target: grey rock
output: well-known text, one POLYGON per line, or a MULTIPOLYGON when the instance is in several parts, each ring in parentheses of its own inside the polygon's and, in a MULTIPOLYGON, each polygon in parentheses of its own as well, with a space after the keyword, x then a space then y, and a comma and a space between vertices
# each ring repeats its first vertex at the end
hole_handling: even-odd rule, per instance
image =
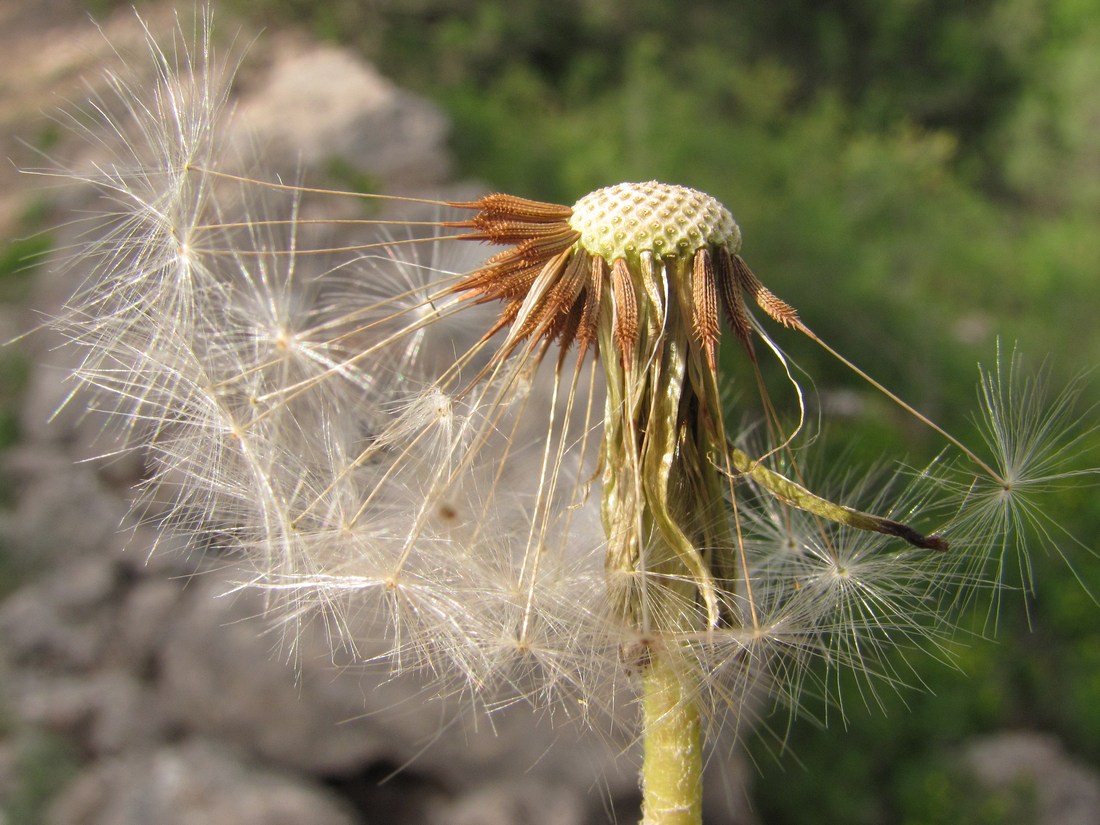
POLYGON ((32 445, 47 445, 65 448, 68 462, 87 462, 101 480, 115 489, 129 490, 141 480, 145 472, 145 456, 141 450, 127 449, 116 432, 119 422, 107 410, 95 408, 104 401, 87 388, 81 388, 73 375, 82 353, 73 347, 64 346, 58 334, 42 331, 33 336, 36 344, 49 343, 52 348, 35 355, 35 364, 21 403, 20 430, 24 441, 32 445))
POLYGON ((1031 732, 1009 732, 982 738, 969 745, 965 752, 965 762, 983 784, 992 789, 1005 790, 1017 789, 1024 793, 1034 811, 1036 825, 1098 825, 1100 821, 1100 773, 1072 759, 1055 737, 1031 732))
MULTIPOLYGON (((86 418, 86 407, 81 403, 65 403, 76 387, 71 371, 79 364, 80 353, 73 348, 59 347, 35 354, 34 368, 23 398, 20 422, 21 434, 30 442, 48 442, 73 439, 86 418)), ((50 333, 40 332, 33 337, 33 343, 42 346, 46 341, 55 345, 60 341, 50 333)), ((43 312, 52 312, 47 307, 43 312)))
POLYGON ((101 555, 104 547, 117 546, 120 527, 129 509, 126 503, 105 485, 88 464, 74 464, 74 458, 47 445, 29 445, 9 451, 5 456, 4 469, 18 491, 16 505, 5 516, 3 529, 14 550, 40 563, 61 563, 82 556, 101 555))
POLYGON ((102 660, 111 624, 108 605, 117 588, 116 566, 108 559, 93 556, 70 563, 37 583, 22 588, 0 605, 0 633, 4 635, 6 651, 12 660, 35 669, 50 669, 56 672, 86 671, 102 660))
POLYGON ((163 707, 145 683, 120 670, 107 670, 89 681, 92 714, 86 729, 84 751, 98 755, 119 753, 131 748, 139 749, 163 738, 169 730, 163 707))
POLYGON ((247 592, 225 595, 232 587, 230 581, 213 574, 194 579, 164 641, 160 661, 162 702, 180 728, 216 737, 282 764, 320 773, 348 771, 390 752, 377 722, 364 716, 363 688, 358 677, 335 668, 327 642, 316 639, 311 629, 298 639, 290 661, 279 649, 279 637, 264 633, 270 624, 260 619, 265 609, 257 593, 247 592))
POLYGON ((286 168, 322 168, 332 160, 341 160, 383 184, 410 187, 440 184, 446 179, 449 166, 445 145, 449 129, 447 120, 433 104, 400 89, 346 50, 317 44, 303 50, 293 49, 277 54, 265 80, 242 99, 236 108, 230 138, 246 156, 254 145, 265 155, 265 164, 286 168))
MULTIPOLYGON (((611 741, 568 720, 555 725, 521 702, 489 714, 437 696, 434 687, 413 676, 397 678, 347 662, 335 663, 332 644, 320 622, 305 625, 292 641, 272 634, 260 595, 246 590, 227 596, 232 580, 213 573, 193 580, 161 646, 160 687, 165 711, 177 728, 219 738, 272 761, 318 774, 348 775, 374 763, 411 766, 411 770, 433 776, 450 788, 474 788, 490 777, 530 777, 559 788, 628 795, 636 791, 636 765, 631 758, 620 758, 624 743, 611 741)), ((370 649, 360 648, 359 657, 370 657, 370 649)))
POLYGON ((541 711, 520 702, 487 714, 482 710, 468 709, 465 713, 434 703, 421 703, 425 710, 435 710, 438 728, 435 738, 416 758, 413 767, 439 777, 455 788, 470 788, 484 783, 487 778, 532 779, 568 793, 578 791, 591 792, 593 803, 600 804, 601 796, 620 797, 636 794, 638 763, 627 743, 610 740, 604 733, 586 728, 581 722, 572 719, 552 720, 541 711))
POLYGON ((110 754, 132 747, 141 747, 162 737, 166 728, 162 710, 145 686, 120 670, 109 669, 85 676, 63 676, 23 670, 6 686, 7 700, 23 722, 65 737, 76 745, 81 752, 92 754, 110 754))
POLYGON ((524 778, 517 781, 486 783, 461 796, 438 804, 430 811, 427 819, 429 825, 581 825, 589 821, 588 810, 584 800, 577 791, 547 784, 531 778, 524 778))
MULTIPOLYGON (((195 546, 194 537, 173 529, 162 529, 157 525, 153 511, 143 503, 140 508, 144 518, 142 522, 117 533, 113 545, 105 548, 106 552, 114 554, 114 558, 128 574, 140 579, 159 577, 161 581, 172 580, 181 590, 189 577, 198 573, 203 569, 205 562, 203 550, 195 546)), ((134 520, 132 515, 127 517, 127 522, 134 520)))
POLYGON ((184 597, 185 580, 150 577, 130 589, 119 601, 113 642, 124 657, 136 667, 142 668, 145 663, 152 663, 162 655, 169 637, 172 620, 184 597))
POLYGON ((223 746, 194 740, 179 746, 161 748, 148 753, 132 752, 120 758, 98 762, 85 770, 55 801, 47 815, 49 825, 260 825, 353 825, 354 820, 334 795, 309 780, 247 764, 223 746))

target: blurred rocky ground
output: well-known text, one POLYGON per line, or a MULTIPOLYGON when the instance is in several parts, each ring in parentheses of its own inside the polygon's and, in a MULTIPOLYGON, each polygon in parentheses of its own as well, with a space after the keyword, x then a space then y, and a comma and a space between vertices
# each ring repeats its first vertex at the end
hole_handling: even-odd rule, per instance
MULTIPOLYGON (((0 824, 42 821, 51 825, 332 825, 409 822, 445 825, 572 825, 634 820, 638 802, 634 761, 627 746, 517 706, 484 717, 434 697, 413 680, 394 680, 333 654, 322 627, 308 626, 293 648, 261 618, 262 606, 254 594, 235 592, 228 563, 126 523, 128 493, 142 479, 143 463, 134 455, 104 460, 98 425, 72 405, 53 416, 70 389, 65 380, 71 355, 46 333, 36 333, 9 348, 32 365, 20 395, 19 441, 4 452, 0 550, 11 559, 0 612, 0 824)), ((268 164, 288 177, 339 164, 385 191, 468 194, 473 187, 454 185, 447 149, 447 120, 433 104, 399 89, 355 56, 292 32, 275 31, 250 44, 232 94, 240 137, 263 147, 268 164)), ((39 150, 70 163, 88 162, 90 147, 70 141, 49 119, 50 112, 84 98, 119 52, 141 58, 145 34, 131 10, 122 10, 92 24, 75 2, 0 0, 0 152, 12 161, 0 167, 0 238, 17 236, 46 203, 58 249, 78 241, 79 226, 66 228, 66 219, 94 206, 87 192, 55 187, 16 170, 44 165, 39 150)), ((1073 764, 1050 742, 988 740, 966 751, 978 775, 991 783, 1036 782, 1042 823, 1100 823, 1100 785, 1096 776, 1073 764)), ((58 307, 75 284, 56 256, 34 270, 23 300, 0 309, 0 339, 29 330, 58 307)), ((711 822, 752 822, 744 797, 753 769, 720 753, 712 766, 711 822)), ((170 39, 175 20, 167 8, 141 7, 148 27, 170 39)))

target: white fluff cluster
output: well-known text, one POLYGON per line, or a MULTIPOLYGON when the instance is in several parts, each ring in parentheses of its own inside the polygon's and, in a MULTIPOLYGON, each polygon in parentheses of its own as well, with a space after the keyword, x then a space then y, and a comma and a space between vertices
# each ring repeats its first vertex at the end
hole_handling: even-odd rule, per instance
POLYGON ((233 179, 242 169, 219 141, 230 72, 219 72, 206 29, 195 53, 184 44, 165 52, 150 35, 156 82, 111 75, 110 91, 71 119, 109 158, 70 175, 95 186, 110 205, 95 221, 75 268, 90 272, 57 325, 84 354, 77 379, 97 391, 90 403, 115 415, 130 446, 149 452, 148 493, 173 499, 164 525, 238 555, 249 571, 242 583, 267 589, 288 625, 321 617, 342 646, 385 635, 393 669, 424 668, 458 687, 505 699, 540 691, 570 693, 592 675, 593 645, 614 646, 614 639, 598 637, 602 567, 598 498, 589 496, 598 444, 597 392, 587 385, 566 398, 549 365, 539 369, 521 359, 486 375, 488 344, 482 339, 496 316, 491 307, 464 307, 460 314, 445 289, 486 256, 479 246, 385 235, 375 226, 319 225, 302 217, 301 193, 233 179))
MULTIPOLYGON (((596 362, 574 371, 569 355, 537 359, 523 346, 501 366, 489 361, 499 338, 486 337, 498 310, 459 301, 446 289, 477 265, 482 249, 443 236, 417 244, 399 228, 389 239, 367 224, 318 224, 302 217, 312 193, 258 183, 278 180, 235 161, 219 141, 228 81, 204 35, 195 47, 165 51, 150 37, 155 83, 112 80, 113 97, 92 104, 76 122, 110 154, 93 169, 70 174, 97 187, 111 206, 78 263, 91 272, 59 325, 85 355, 77 377, 120 419, 130 444, 150 454, 149 490, 172 494, 170 526, 235 553, 248 565, 242 583, 267 589, 287 623, 323 619, 340 645, 383 636, 394 670, 422 669, 451 688, 478 693, 485 702, 561 700, 578 710, 612 704, 618 685, 628 682, 623 651, 636 641, 607 608, 599 493, 602 396, 596 362)), ((881 649, 938 638, 937 610, 946 592, 973 579, 973 571, 939 554, 899 547, 886 537, 838 531, 742 483, 736 503, 755 615, 752 624, 710 629, 675 646, 711 708, 737 714, 754 685, 800 704, 811 658, 899 682, 906 677, 881 649)), ((903 489, 888 498, 876 484, 879 513, 908 518, 925 506, 920 488, 903 489)), ((831 694, 828 677, 816 687, 831 694)))

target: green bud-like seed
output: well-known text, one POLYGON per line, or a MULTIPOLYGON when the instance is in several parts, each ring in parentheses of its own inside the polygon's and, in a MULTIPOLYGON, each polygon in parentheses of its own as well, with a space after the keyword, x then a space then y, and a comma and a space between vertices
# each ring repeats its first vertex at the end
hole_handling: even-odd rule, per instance
POLYGON ((594 191, 580 199, 573 207, 569 225, 581 235, 579 245, 591 254, 600 255, 610 264, 620 258, 630 260, 647 251, 659 257, 688 257, 701 247, 724 246, 734 255, 740 250, 741 233, 730 212, 716 199, 695 189, 650 181, 642 183, 624 183, 594 191))

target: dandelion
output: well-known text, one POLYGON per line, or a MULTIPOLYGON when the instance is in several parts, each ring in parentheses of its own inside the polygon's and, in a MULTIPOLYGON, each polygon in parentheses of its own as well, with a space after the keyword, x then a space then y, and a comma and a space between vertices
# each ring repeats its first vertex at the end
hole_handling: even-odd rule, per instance
MULTIPOLYGON (((789 375, 785 356, 750 310, 751 303, 780 325, 819 341, 793 307, 772 293, 740 258, 741 230, 723 204, 698 190, 652 182, 607 186, 566 207, 498 193, 463 202, 330 192, 282 182, 235 161, 219 140, 225 87, 218 86, 207 18, 197 55, 180 44, 168 52, 149 39, 157 75, 149 104, 142 89, 114 77, 113 100, 93 104, 122 150, 81 177, 116 204, 80 260, 91 272, 58 325, 85 354, 77 379, 111 398, 129 442, 151 456, 149 491, 168 489, 176 496, 165 526, 211 537, 251 561, 241 585, 263 588, 289 627, 320 617, 344 647, 381 633, 393 671, 419 670, 491 707, 518 700, 570 708, 589 720, 628 688, 639 695, 644 822, 665 825, 700 822, 705 730, 725 717, 739 722, 749 693, 762 688, 798 707, 815 659, 901 683, 882 654, 893 646, 935 644, 943 630, 937 608, 980 577, 973 567, 960 573, 946 533, 988 550, 1015 521, 998 516, 987 486, 1017 484, 1011 466, 997 472, 952 438, 978 472, 969 500, 942 533, 923 534, 910 524, 929 511, 927 477, 860 510, 810 491, 792 448, 798 432, 783 433, 765 396, 767 444, 754 452, 728 423, 718 356, 723 326, 760 377, 760 341, 789 375), (423 207, 429 218, 305 218, 336 197, 423 207)), ((982 385, 1002 454, 1021 429, 1034 434, 1037 454, 1069 450, 1055 424, 1013 419, 999 371, 982 385)))
MULTIPOLYGON (((1096 427, 1093 408, 1079 410, 1083 384, 1080 378, 1056 394, 1050 392, 1048 367, 1033 375, 1026 373, 1020 353, 1013 351, 1005 357, 999 346, 992 368, 980 370, 978 430, 993 460, 994 469, 986 473, 973 473, 973 465, 947 461, 934 469, 932 481, 946 493, 944 504, 955 508, 955 516, 947 530, 971 551, 955 558, 959 577, 995 588, 986 623, 995 623, 1002 590, 997 586, 1009 580, 1030 594, 1036 581, 1029 551, 1036 546, 1059 556, 1077 574, 1068 549, 1088 555, 1096 554, 1050 513, 1049 503, 1073 488, 1095 483, 1100 473, 1094 465, 1096 427)), ((955 595, 965 598, 972 597, 977 587, 955 595)))

